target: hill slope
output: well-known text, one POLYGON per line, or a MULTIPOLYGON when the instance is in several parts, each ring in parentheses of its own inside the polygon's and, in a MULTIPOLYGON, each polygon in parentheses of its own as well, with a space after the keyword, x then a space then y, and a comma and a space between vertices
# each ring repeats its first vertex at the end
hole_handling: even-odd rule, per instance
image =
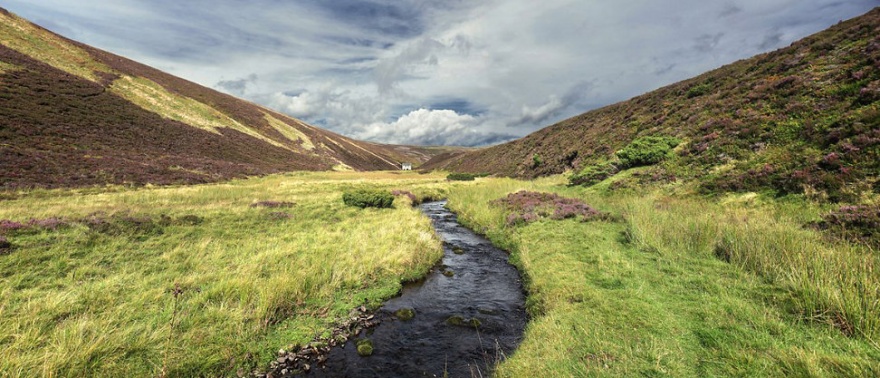
POLYGON ((424 168, 441 168, 472 173, 485 172, 510 176, 531 177, 581 170, 614 159, 614 153, 637 138, 647 136, 674 136, 683 141, 672 158, 643 177, 698 181, 699 187, 707 191, 738 191, 771 190, 780 194, 808 192, 831 200, 852 200, 862 193, 880 190, 876 175, 880 167, 880 7, 858 18, 844 22, 783 49, 731 64, 689 80, 674 84, 632 99, 568 119, 512 142, 471 153, 440 157, 426 164, 424 168))
POLYGON ((138 63, 56 35, 0 8, 0 188, 77 186, 111 183, 192 183, 285 171, 345 169, 366 170, 395 169, 401 160, 420 164, 441 151, 427 148, 384 145, 357 141, 310 126, 298 120, 201 86, 138 63))

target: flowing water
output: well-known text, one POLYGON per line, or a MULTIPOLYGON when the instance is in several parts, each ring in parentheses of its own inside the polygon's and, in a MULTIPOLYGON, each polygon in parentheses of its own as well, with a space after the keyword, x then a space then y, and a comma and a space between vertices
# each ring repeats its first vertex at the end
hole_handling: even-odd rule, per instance
POLYGON ((420 209, 432 219, 436 231, 444 242, 444 256, 441 263, 432 270, 424 280, 405 286, 400 296, 389 300, 375 315, 382 322, 346 343, 343 348, 333 348, 324 367, 314 367, 307 376, 330 377, 487 377, 493 366, 516 348, 522 337, 527 319, 524 307, 525 296, 518 271, 508 263, 508 254, 458 223, 455 215, 445 208, 444 201, 423 204, 420 209), (358 355, 356 341, 369 338, 373 348, 373 354, 365 357, 358 355), (405 321, 394 315, 400 309, 413 309, 415 317, 405 321))

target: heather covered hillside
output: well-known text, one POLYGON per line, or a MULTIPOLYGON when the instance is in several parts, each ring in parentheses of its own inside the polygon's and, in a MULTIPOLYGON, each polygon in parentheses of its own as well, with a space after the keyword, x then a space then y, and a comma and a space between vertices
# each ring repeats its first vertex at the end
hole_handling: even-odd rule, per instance
POLYGON ((639 187, 656 183, 687 182, 703 193, 761 191, 779 195, 804 194, 819 200, 857 202, 862 196, 880 192, 880 79, 880 11, 879 7, 858 18, 846 21, 782 49, 728 65, 694 78, 612 105, 571 118, 515 141, 480 151, 437 158, 425 166, 465 172, 488 173, 528 178, 563 173, 605 179, 628 167, 620 163, 618 152, 641 137, 669 137, 680 141, 664 161, 650 163, 651 167, 618 183, 617 187, 639 187))
POLYGON ((0 8, 0 130, 0 188, 84 186, 106 184, 144 184, 193 183, 295 170, 373 170, 396 169, 400 162, 422 163, 441 150, 416 147, 392 146, 357 141, 313 127, 293 118, 173 76, 121 57, 63 38, 12 14, 0 8))

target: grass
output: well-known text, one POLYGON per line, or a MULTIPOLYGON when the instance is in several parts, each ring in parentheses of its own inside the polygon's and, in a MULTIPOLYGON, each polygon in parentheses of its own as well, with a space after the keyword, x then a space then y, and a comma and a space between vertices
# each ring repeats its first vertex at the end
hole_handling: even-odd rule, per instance
POLYGON ((99 80, 95 72, 101 72, 108 73, 113 71, 107 66, 98 62, 89 55, 89 53, 73 45, 47 30, 36 27, 24 19, 8 13, 0 12, 0 40, 5 45, 24 54, 32 56, 58 69, 94 82, 99 80))
MULTIPOLYGON (((253 128, 246 126, 214 108, 197 100, 173 93, 156 83, 145 78, 123 75, 109 87, 115 93, 146 110, 150 111, 172 120, 220 135, 219 128, 229 128, 240 132, 281 148, 290 149, 286 146, 261 134, 253 128)), ((297 137, 290 140, 295 141, 302 138, 297 137)), ((287 129, 294 130, 288 126, 287 129)))
POLYGON ((399 290, 401 281, 421 277, 442 254, 440 243, 434 235, 429 220, 411 207, 405 196, 396 200, 394 209, 356 209, 342 205, 341 192, 353 188, 405 189, 421 196, 438 196, 444 185, 442 176, 380 173, 304 173, 197 186, 131 189, 121 188, 20 192, 15 199, 3 201, 0 218, 21 222, 61 216, 70 225, 55 230, 14 230, 7 235, 17 247, 11 254, 0 257, 0 376, 206 376, 231 375, 267 365, 276 349, 295 343, 305 343, 330 328, 334 320, 360 304, 376 305, 399 290), (290 207, 250 206, 268 201, 296 203, 290 207), (98 218, 112 226, 98 227, 86 220, 98 218))
POLYGON ((564 187, 564 178, 556 177, 531 182, 492 179, 450 190, 450 206, 459 213, 461 220, 512 252, 511 260, 523 270, 529 294, 527 308, 533 317, 520 348, 497 368, 497 377, 550 376, 875 376, 880 373, 878 331, 880 282, 876 269, 878 253, 855 246, 830 243, 813 231, 802 229, 802 221, 819 211, 796 203, 744 201, 737 200, 713 202, 700 198, 672 197, 659 193, 610 196, 600 191, 564 187), (623 220, 582 223, 575 220, 542 220, 518 226, 506 225, 504 210, 491 202, 519 190, 550 191, 581 199, 601 210, 621 215, 623 220))

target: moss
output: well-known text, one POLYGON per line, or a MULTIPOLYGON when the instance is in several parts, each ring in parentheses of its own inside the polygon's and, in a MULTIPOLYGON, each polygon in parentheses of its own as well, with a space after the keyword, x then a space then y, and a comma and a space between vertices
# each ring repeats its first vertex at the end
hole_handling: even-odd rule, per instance
POLYGON ((407 321, 412 319, 415 317, 415 313, 414 309, 408 308, 402 308, 394 312, 395 317, 403 321, 407 321))
POLYGON ((472 327, 476 328, 481 326, 481 321, 476 318, 465 319, 464 317, 458 315, 454 315, 445 320, 448 325, 463 327, 472 327))
POLYGON ((367 339, 362 339, 357 341, 356 345, 357 347, 357 351, 360 356, 365 357, 372 355, 374 350, 371 340, 367 339))

